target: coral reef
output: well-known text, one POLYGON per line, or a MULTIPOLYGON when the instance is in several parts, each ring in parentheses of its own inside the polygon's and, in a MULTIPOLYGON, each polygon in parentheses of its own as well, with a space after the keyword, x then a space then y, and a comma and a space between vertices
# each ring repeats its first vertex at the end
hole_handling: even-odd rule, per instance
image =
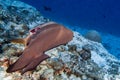
POLYGON ((100 33, 95 30, 90 30, 85 34, 85 38, 86 38, 93 41, 101 43, 102 42, 101 38, 100 33))
POLYGON ((94 42, 86 39, 80 34, 79 33, 74 31, 74 36, 73 40, 65 45, 62 45, 58 47, 52 49, 44 53, 50 56, 50 58, 44 61, 40 64, 37 67, 34 71, 27 72, 23 75, 20 75, 19 71, 17 72, 11 73, 7 73, 5 72, 7 68, 9 63, 13 63, 18 59, 21 54, 20 54, 23 50, 24 49, 24 45, 20 44, 10 43, 7 41, 14 38, 25 38, 29 30, 39 24, 40 24, 50 20, 47 19, 47 20, 38 13, 35 9, 21 2, 13 0, 0 0, 0 5, 1 12, 8 11, 7 14, 7 18, 3 18, 6 17, 6 14, 0 13, 0 33, 1 31, 0 38, 0 44, 2 52, 0 55, 0 80, 120 80, 120 61, 116 59, 113 55, 109 54, 107 50, 103 47, 101 43, 94 42), (17 20, 13 20, 13 15, 23 16, 23 18, 18 21, 17 20), (16 13, 15 11, 20 12, 16 14, 13 14, 9 11, 8 6, 15 6, 11 9, 16 10, 12 13, 16 13), (27 10, 24 12, 30 14, 24 16, 23 12, 21 15, 21 11, 23 10, 27 10), (31 20, 32 16, 31 18, 30 15, 34 15, 34 19, 31 20), (39 16, 39 20, 38 18, 39 16))
POLYGON ((22 2, 14 0, 10 1, 11 0, 0 0, 0 34, 1 32, 0 37, 3 37, 5 38, 3 39, 1 38, 0 41, 0 42, 6 40, 8 40, 12 38, 18 37, 18 36, 17 35, 21 34, 21 36, 19 36, 19 37, 23 38, 27 35, 23 35, 23 34, 28 33, 28 30, 42 23, 47 22, 50 20, 48 19, 47 19, 41 16, 40 12, 36 10, 36 9, 29 5, 25 4, 22 2))
MULTIPOLYGON (((6 64, 5 63, 9 58, 7 57, 10 52, 15 52, 11 50, 9 52, 7 49, 6 54, 3 55, 5 56, 1 56, 1 68, 3 69, 5 76, 6 74, 9 78, 11 75, 12 80, 18 79, 19 78, 23 80, 28 80, 26 79, 33 80, 31 79, 36 80, 57 80, 57 79, 64 80, 72 80, 70 79, 79 80, 85 80, 83 79, 90 80, 105 80, 106 77, 107 79, 108 80, 109 80, 109 78, 113 79, 117 78, 120 79, 120 61, 119 61, 113 56, 108 53, 101 44, 87 40, 78 33, 76 32, 74 32, 74 36, 75 36, 73 40, 67 44, 66 45, 62 45, 56 48, 50 50, 44 53, 50 56, 52 57, 42 62, 34 71, 25 73, 25 74, 21 76, 19 73, 20 72, 14 72, 16 73, 9 74, 5 72, 5 67, 7 68, 6 64), (68 50, 72 47, 71 46, 76 47, 77 48, 70 51, 68 50), (81 54, 84 54, 84 56, 81 56, 81 54), (6 55, 6 59, 4 58, 6 55), (87 59, 86 57, 87 55, 87 59), (89 51, 86 51, 87 50, 89 51)), ((10 62, 15 62, 18 58, 17 56, 9 55, 11 58, 10 62)))

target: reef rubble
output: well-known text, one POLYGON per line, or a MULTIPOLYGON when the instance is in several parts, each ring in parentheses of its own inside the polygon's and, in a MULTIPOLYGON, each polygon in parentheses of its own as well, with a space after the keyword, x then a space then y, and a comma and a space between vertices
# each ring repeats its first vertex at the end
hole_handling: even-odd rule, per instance
POLYGON ((49 19, 44 18, 36 9, 26 4, 19 1, 13 0, 0 0, 0 10, 1 8, 0 17, 0 44, 0 48, 2 51, 0 53, 0 80, 120 80, 120 60, 119 60, 112 55, 105 49, 101 43, 96 43, 98 42, 91 41, 83 37, 80 33, 73 31, 74 33, 74 39, 65 45, 62 45, 52 49, 44 53, 50 56, 50 58, 44 61, 33 71, 26 72, 23 76, 19 72, 19 71, 12 73, 6 73, 6 70, 8 66, 8 61, 11 63, 15 62, 21 54, 20 54, 23 50, 25 45, 12 43, 6 42, 11 39, 18 38, 23 38, 27 36, 30 29, 38 25, 49 21, 49 19), (21 17, 18 21, 16 16, 21 17), (4 11, 7 14, 3 14, 4 11), (34 16, 35 17, 30 17, 30 16, 34 16), (27 13, 28 15, 25 14, 27 13))

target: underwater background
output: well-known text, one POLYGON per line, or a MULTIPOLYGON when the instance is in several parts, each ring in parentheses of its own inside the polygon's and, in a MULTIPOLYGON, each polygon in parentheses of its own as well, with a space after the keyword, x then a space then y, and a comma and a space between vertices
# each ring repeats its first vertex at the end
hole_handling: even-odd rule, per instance
POLYGON ((43 0, 34 0, 36 1, 30 0, 20 0, 27 3, 33 6, 39 10, 43 16, 44 16, 53 20, 71 25, 79 26, 83 28, 92 29, 96 29, 96 30, 112 34, 120 37, 120 5, 120 1, 118 0, 68 0, 70 1, 64 0, 43 0))
MULTIPOLYGON (((119 0, 109 0, 111 1, 103 0, 48 0, 0 0, 0 80, 120 80, 120 44, 119 23, 120 16, 119 8, 120 10, 119 4, 119 0), (47 56, 51 57, 41 62, 35 69, 31 71, 27 71, 25 74, 21 75, 21 70, 25 70, 23 68, 18 71, 12 72, 8 72, 7 69, 18 60, 20 59, 25 60, 17 66, 15 67, 18 68, 20 64, 21 66, 25 64, 26 61, 34 61, 34 58, 26 59, 30 57, 29 56, 29 54, 27 57, 23 57, 25 53, 24 52, 26 48, 24 44, 17 44, 22 42, 18 41, 19 42, 14 42, 15 39, 19 40, 24 39, 31 34, 29 33, 33 31, 39 27, 40 27, 48 22, 52 22, 51 21, 57 22, 57 24, 61 24, 65 27, 69 28, 73 33, 73 39, 66 44, 65 45, 61 45, 44 52, 44 54, 49 55, 47 56)), ((33 52, 32 52, 34 56, 34 51, 32 48, 33 52)), ((45 37, 49 37, 46 34, 45 37)), ((27 49, 31 50, 29 47, 27 49)), ((35 45, 31 45, 32 47, 35 45)), ((43 47, 45 46, 47 45, 43 45, 43 47)), ((42 40, 41 38, 40 41, 42 40)))
POLYGON ((88 30, 95 30, 99 31, 102 36, 102 41, 103 45, 107 48, 110 53, 114 55, 118 58, 120 58, 120 51, 119 53, 120 47, 119 48, 120 42, 120 4, 119 6, 120 2, 119 0, 68 0, 48 0, 34 0, 36 1, 30 0, 20 0, 27 3, 33 6, 38 10, 40 11, 43 16, 52 20, 53 21, 58 22, 62 24, 66 25, 70 27, 70 29, 72 29, 79 32, 84 35, 87 31, 88 30))

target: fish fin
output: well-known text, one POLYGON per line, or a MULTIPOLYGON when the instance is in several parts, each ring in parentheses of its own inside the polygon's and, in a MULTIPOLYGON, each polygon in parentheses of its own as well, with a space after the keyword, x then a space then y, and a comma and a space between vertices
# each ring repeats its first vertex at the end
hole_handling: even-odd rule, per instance
POLYGON ((25 40, 23 39, 13 39, 11 40, 10 41, 10 42, 15 43, 26 44, 25 40))
POLYGON ((23 74, 27 71, 29 71, 35 69, 37 66, 38 65, 44 60, 48 58, 49 58, 49 56, 45 54, 41 54, 43 55, 38 55, 37 57, 33 59, 31 63, 26 66, 21 72, 21 74, 23 74))
POLYGON ((24 55, 24 51, 23 53, 15 63, 9 65, 9 66, 6 71, 6 72, 10 73, 15 71, 20 70, 27 66, 31 61, 32 63, 33 57, 34 56, 29 55, 31 56, 29 56, 25 54, 24 55))

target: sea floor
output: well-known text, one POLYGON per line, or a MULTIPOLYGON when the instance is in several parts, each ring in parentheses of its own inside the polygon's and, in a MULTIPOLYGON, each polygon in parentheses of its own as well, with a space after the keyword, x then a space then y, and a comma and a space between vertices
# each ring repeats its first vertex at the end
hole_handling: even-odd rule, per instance
MULTIPOLYGON (((112 35, 112 34, 101 32, 99 32, 101 36, 102 40, 102 45, 107 49, 109 53, 113 55, 117 58, 120 59, 120 51, 119 53, 120 49, 120 37, 112 35)), ((89 29, 82 28, 79 26, 75 26, 67 25, 69 28, 73 30, 78 32, 84 36, 89 30, 89 29)), ((92 30, 92 29, 91 28, 91 30, 92 30)))

